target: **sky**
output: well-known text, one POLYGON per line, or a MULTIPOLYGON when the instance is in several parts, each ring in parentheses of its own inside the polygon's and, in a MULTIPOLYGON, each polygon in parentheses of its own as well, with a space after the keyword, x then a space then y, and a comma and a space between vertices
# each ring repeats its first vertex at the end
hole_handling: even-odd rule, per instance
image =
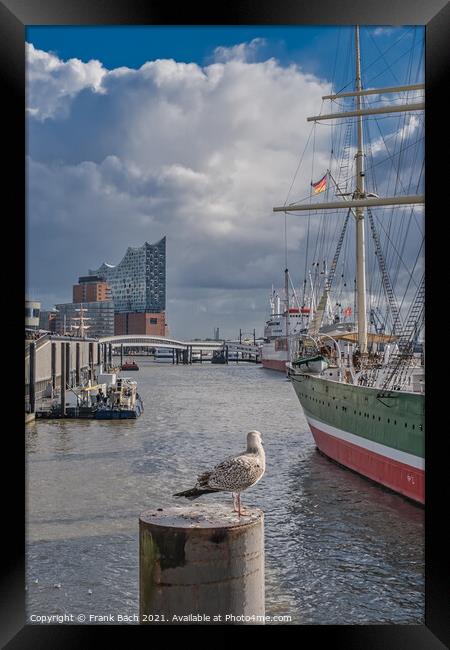
MULTIPOLYGON (((313 128, 305 117, 320 113, 323 95, 352 86, 354 70, 350 49, 354 38, 350 27, 37 27, 27 28, 27 294, 42 301, 42 309, 71 300, 71 287, 81 275, 105 262, 117 265, 129 247, 167 237, 167 316, 170 333, 181 338, 211 337, 216 326, 223 337, 237 337, 240 330, 262 334, 272 285, 282 286, 286 257, 284 215, 272 212, 272 207, 309 194, 310 182, 322 178, 330 159, 329 127, 314 128, 312 147, 304 149, 313 128), (301 160, 301 173, 292 182, 301 160)), ((407 71, 412 81, 423 81, 423 28, 362 27, 361 33, 365 87, 396 85, 407 71)), ((289 216, 287 228, 287 261, 296 284, 303 279, 302 247, 307 235, 305 219, 289 216)), ((415 122, 407 121, 401 138, 413 137, 415 122)))

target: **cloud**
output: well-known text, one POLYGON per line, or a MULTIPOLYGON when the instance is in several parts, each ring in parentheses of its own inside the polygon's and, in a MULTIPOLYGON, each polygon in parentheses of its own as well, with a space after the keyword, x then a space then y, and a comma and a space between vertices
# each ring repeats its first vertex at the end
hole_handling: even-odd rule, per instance
POLYGON ((27 110, 30 117, 39 120, 58 117, 66 117, 71 98, 84 89, 88 89, 94 92, 102 92, 101 83, 106 71, 98 60, 94 60, 84 63, 78 59, 70 59, 66 62, 61 61, 56 55, 36 49, 32 44, 26 43, 27 73, 27 110))
POLYGON ((373 35, 376 36, 387 36, 392 34, 395 28, 391 27, 378 27, 374 30, 373 35))
POLYGON ((227 62, 232 60, 247 61, 254 61, 264 46, 266 46, 266 40, 263 38, 255 38, 247 43, 243 43, 228 47, 220 46, 215 48, 214 53, 214 59, 218 62, 227 62))
MULTIPOLYGON (((373 155, 375 155, 381 152, 386 154, 395 148, 399 143, 411 138, 421 127, 423 130, 423 119, 421 119, 416 115, 410 114, 399 128, 391 133, 383 134, 383 137, 380 136, 371 142, 371 151, 373 155)), ((399 121, 397 117, 397 122, 399 121)))
MULTIPOLYGON (((240 49, 218 55, 206 66, 169 60, 149 61, 138 69, 121 68, 106 70, 99 61, 60 60, 57 56, 28 47, 28 139, 27 180, 28 286, 31 292, 63 302, 71 300, 71 285, 90 268, 96 268, 104 261, 117 265, 127 248, 167 237, 168 316, 171 333, 178 336, 211 335, 215 326, 225 327, 224 335, 234 335, 237 328, 262 331, 270 286, 283 284, 284 254, 284 215, 272 213, 272 207, 284 203, 303 148, 312 127, 305 118, 316 113, 322 96, 332 91, 330 85, 302 72, 298 66, 281 66, 275 59, 251 60, 249 54, 263 44, 253 42, 240 49)), ((309 194, 311 177, 321 177, 329 165, 329 129, 316 127, 314 165, 312 148, 306 154, 289 200, 309 194)), ((306 235, 307 219, 301 214, 288 216, 288 249, 293 279, 300 282, 304 264, 299 251, 306 235)), ((331 240, 337 227, 335 215, 326 216, 331 240)))

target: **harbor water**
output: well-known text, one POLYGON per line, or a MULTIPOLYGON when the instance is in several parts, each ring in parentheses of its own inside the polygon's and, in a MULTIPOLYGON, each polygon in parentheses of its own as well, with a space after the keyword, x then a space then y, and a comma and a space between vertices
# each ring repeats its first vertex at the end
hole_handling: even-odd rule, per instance
MULTIPOLYGON (((26 427, 26 486, 27 500, 26 601, 27 617, 72 614, 75 622, 102 623, 92 616, 129 616, 121 622, 132 622, 138 611, 138 516, 143 510, 180 504, 171 494, 193 486, 197 474, 227 457, 244 449, 246 433, 252 429, 261 430, 266 454, 266 474, 260 482, 242 495, 243 506, 261 507, 265 513, 266 579, 266 615, 290 617, 293 624, 422 624, 424 620, 424 513, 423 509, 337 465, 318 454, 294 390, 283 374, 248 363, 175 365, 139 357, 140 371, 133 373, 146 409, 138 420, 101 421, 89 420, 39 420, 26 427)), ((204 495, 203 501, 233 504, 230 494, 204 495)))

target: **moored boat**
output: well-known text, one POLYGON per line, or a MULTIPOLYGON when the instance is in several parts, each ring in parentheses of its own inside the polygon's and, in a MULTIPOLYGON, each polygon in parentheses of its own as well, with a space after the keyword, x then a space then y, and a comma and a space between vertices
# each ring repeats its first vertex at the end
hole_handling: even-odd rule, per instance
POLYGON ((121 370, 124 371, 138 371, 139 367, 137 363, 133 360, 126 360, 121 366, 121 370))
POLYGON ((144 412, 143 400, 137 391, 137 383, 128 377, 117 377, 115 373, 104 373, 98 376, 98 383, 94 385, 90 384, 72 389, 67 389, 66 393, 64 413, 58 398, 53 398, 36 411, 36 418, 52 419, 57 418, 92 419, 136 419, 144 412))
MULTIPOLYGON (((424 422, 424 357, 418 342, 424 326, 424 275, 420 268, 420 254, 423 244, 423 232, 413 208, 424 203, 424 196, 394 192, 394 196, 381 197, 373 191, 367 191, 365 184, 375 186, 374 164, 364 166, 382 146, 386 146, 389 162, 396 158, 395 189, 421 186, 420 164, 414 166, 412 157, 406 167, 409 179, 402 178, 402 143, 408 133, 400 128, 397 153, 387 148, 384 134, 372 150, 367 116, 414 111, 414 126, 423 126, 417 114, 423 110, 423 101, 410 101, 408 93, 424 92, 423 84, 399 85, 395 87, 364 90, 362 83, 359 27, 354 32, 356 78, 354 91, 324 96, 345 110, 307 118, 311 121, 340 119, 345 134, 341 139, 347 151, 340 161, 336 176, 354 179, 354 189, 350 191, 336 180, 330 170, 316 183, 311 182, 314 193, 323 192, 333 182, 336 199, 313 203, 308 196, 304 203, 290 204, 274 208, 275 212, 312 211, 323 213, 345 209, 347 214, 329 275, 326 279, 320 304, 323 308, 329 297, 350 214, 354 217, 356 245, 355 266, 355 322, 353 331, 323 333, 323 309, 318 308, 313 322, 298 336, 291 336, 287 325, 285 336, 289 352, 288 375, 299 400, 318 449, 334 461, 418 503, 425 503, 424 422), (369 333, 367 314, 369 303, 371 315, 382 298, 387 305, 381 328, 369 333), (409 268, 402 257, 406 242, 412 247, 408 220, 414 219, 420 235, 415 241, 416 248, 409 268), (408 269, 401 302, 396 299, 391 272, 398 278, 394 265, 402 265, 408 269), (370 224, 375 256, 371 265, 366 260, 365 220, 370 224), (351 145, 352 123, 341 118, 356 118, 356 143, 351 145), (386 206, 391 206, 389 227, 384 229, 382 220, 386 206), (349 177, 350 152, 354 152, 354 174, 349 177), (364 106, 362 102, 374 94, 382 98, 364 106), (378 265, 381 280, 375 290, 374 272, 378 265), (397 93, 397 100, 386 106, 386 95, 397 93), (371 294, 366 287, 366 275, 370 269, 371 294), (388 234, 381 238, 378 229, 378 222, 388 234), (402 243, 401 250, 391 244, 395 238, 402 243), (348 97, 355 102, 347 111, 345 106, 348 97), (413 179, 412 173, 418 169, 418 179, 413 179), (390 249, 387 255, 382 240, 390 249)), ((369 324, 377 325, 372 317, 369 324)))

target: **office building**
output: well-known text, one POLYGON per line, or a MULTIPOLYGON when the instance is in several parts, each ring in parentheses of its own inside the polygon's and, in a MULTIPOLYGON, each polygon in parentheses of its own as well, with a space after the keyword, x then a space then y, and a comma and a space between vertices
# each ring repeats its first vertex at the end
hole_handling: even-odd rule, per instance
POLYGON ((83 314, 83 327, 85 336, 98 338, 99 337, 110 336, 114 334, 114 305, 113 301, 92 301, 94 302, 71 303, 57 304, 56 307, 58 313, 56 317, 55 331, 60 334, 64 334, 71 333, 75 335, 80 334, 80 314, 83 314))
POLYGON ((107 282, 94 275, 80 277, 77 284, 73 286, 73 302, 76 303, 102 301, 111 300, 111 292, 107 282))

